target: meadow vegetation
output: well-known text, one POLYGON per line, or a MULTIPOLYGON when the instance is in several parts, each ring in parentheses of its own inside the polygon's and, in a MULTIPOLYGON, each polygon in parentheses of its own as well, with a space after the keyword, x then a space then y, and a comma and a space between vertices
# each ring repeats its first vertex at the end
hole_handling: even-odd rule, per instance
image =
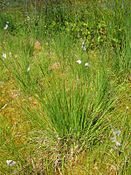
POLYGON ((0 175, 11 175, 15 174, 24 175, 34 174, 50 175, 130 175, 131 170, 130 153, 131 129, 130 131, 131 121, 131 104, 130 100, 131 66, 131 4, 130 0, 104 0, 99 1, 95 0, 71 1, 45 1, 46 3, 42 1, 25 1, 26 4, 13 2, 0 1, 0 103, 0 175))

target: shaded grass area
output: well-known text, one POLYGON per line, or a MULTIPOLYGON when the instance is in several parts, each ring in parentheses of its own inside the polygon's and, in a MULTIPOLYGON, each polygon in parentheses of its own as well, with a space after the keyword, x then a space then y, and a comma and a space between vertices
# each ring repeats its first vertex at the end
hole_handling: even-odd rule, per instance
POLYGON ((49 7, 46 16, 41 12, 37 17, 30 11, 29 16, 25 16, 20 12, 2 12, 0 20, 0 56, 1 54, 0 63, 0 93, 1 91, 0 104, 0 174, 73 174, 87 174, 91 175, 98 174, 110 174, 130 175, 130 125, 131 123, 130 116, 130 34, 129 30, 130 23, 128 11, 129 6, 125 9, 121 4, 116 1, 116 6, 112 8, 102 8, 99 3, 89 3, 83 4, 69 12, 68 5, 55 6, 49 7), (14 161, 8 165, 7 160, 14 161), (86 18, 90 16, 89 22, 86 18), (85 8, 85 13, 82 9, 85 8))

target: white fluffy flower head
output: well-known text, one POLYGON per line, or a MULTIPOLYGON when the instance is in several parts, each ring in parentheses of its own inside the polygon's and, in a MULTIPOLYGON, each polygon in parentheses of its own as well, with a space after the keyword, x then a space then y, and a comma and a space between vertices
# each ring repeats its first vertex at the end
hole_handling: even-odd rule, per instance
POLYGON ((7 23, 4 28, 4 30, 7 30, 9 26, 8 25, 7 23))
POLYGON ((8 166, 10 166, 11 167, 16 165, 16 162, 12 160, 6 160, 7 167, 8 166))
POLYGON ((77 60, 76 63, 81 64, 83 62, 81 60, 77 60))
POLYGON ((87 61, 85 64, 85 67, 89 67, 89 63, 87 61))
POLYGON ((2 59, 6 59, 7 57, 6 53, 3 53, 2 55, 2 59))

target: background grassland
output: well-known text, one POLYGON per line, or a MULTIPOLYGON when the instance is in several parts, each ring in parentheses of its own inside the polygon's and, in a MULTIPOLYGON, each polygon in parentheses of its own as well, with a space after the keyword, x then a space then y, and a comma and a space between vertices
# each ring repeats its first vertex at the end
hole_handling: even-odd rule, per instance
POLYGON ((123 1, 95 1, 91 0, 89 1, 58 1, 57 3, 49 1, 38 3, 34 3, 29 1, 18 3, 11 1, 8 5, 7 1, 0 1, 0 5, 1 9, 0 14, 0 175, 7 174, 42 174, 49 175, 60 174, 65 175, 70 174, 75 175, 79 174, 84 175, 130 175, 131 170, 130 163, 130 132, 131 118, 130 104, 131 60, 130 52, 131 48, 131 33, 130 29, 131 25, 131 4, 129 0, 123 1), (15 166, 7 165, 6 160, 12 160, 16 162, 15 166), (7 29, 4 28, 7 24, 7 29))

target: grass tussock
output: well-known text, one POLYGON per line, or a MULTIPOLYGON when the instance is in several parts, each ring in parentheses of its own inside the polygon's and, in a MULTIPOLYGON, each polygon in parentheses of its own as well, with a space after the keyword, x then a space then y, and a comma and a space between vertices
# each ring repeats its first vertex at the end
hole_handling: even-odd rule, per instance
POLYGON ((130 175, 130 128, 131 122, 130 117, 131 111, 130 98, 131 64, 130 53, 131 45, 130 18, 131 4, 129 0, 123 1, 88 1, 58 1, 57 3, 50 1, 43 3, 43 1, 27 2, 23 5, 23 2, 18 3, 13 1, 9 4, 5 1, 0 1, 0 108, 0 174, 18 174, 67 175, 93 175, 97 174, 114 175, 130 175))

